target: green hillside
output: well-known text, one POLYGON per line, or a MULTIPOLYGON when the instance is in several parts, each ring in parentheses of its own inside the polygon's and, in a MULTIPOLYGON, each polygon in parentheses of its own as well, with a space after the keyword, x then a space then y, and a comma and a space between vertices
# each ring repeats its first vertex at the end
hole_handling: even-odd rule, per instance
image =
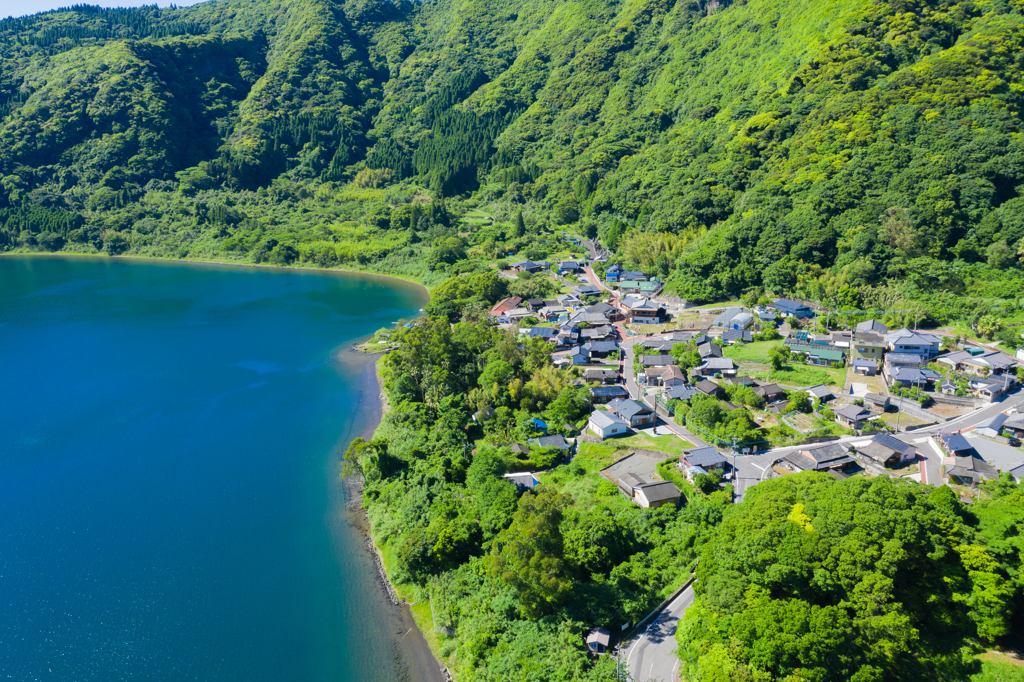
POLYGON ((969 317, 981 309, 1013 315, 1022 286, 1024 149, 1020 138, 1022 5, 1004 0, 951 2, 758 0, 746 2, 440 0, 431 4, 366 0, 214 0, 190 8, 105 10, 85 6, 0 22, 0 239, 3 249, 87 251, 377 269, 439 282, 447 275, 486 269, 481 257, 520 252, 537 233, 558 227, 603 238, 625 263, 661 271, 673 292, 697 302, 761 287, 850 307, 899 308, 907 299, 926 300, 933 317, 969 317), (458 216, 476 206, 498 221, 460 236, 458 216), (518 237, 511 228, 521 211, 529 233, 518 237), (463 243, 453 251, 434 248, 452 238, 463 243))

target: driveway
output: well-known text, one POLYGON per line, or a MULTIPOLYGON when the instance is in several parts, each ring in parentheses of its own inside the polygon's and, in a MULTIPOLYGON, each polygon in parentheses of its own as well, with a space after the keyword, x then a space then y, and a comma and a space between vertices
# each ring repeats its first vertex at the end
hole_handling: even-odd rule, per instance
POLYGON ((641 634, 626 645, 626 666, 635 682, 675 682, 679 664, 676 654, 677 645, 675 636, 678 625, 688 607, 693 603, 694 595, 692 583, 668 605, 641 634))

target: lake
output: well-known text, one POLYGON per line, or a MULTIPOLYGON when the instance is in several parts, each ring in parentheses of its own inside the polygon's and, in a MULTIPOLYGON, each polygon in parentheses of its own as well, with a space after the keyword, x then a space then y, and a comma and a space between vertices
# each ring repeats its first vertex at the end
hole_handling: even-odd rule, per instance
POLYGON ((361 534, 346 521, 344 487, 339 477, 340 456, 353 436, 369 434, 380 415, 372 358, 348 350, 352 342, 415 312, 426 302, 424 290, 398 280, 369 276, 96 258, 3 257, 0 266, 0 680, 382 681, 420 677, 407 660, 419 632, 409 633, 408 615, 387 604, 361 534))

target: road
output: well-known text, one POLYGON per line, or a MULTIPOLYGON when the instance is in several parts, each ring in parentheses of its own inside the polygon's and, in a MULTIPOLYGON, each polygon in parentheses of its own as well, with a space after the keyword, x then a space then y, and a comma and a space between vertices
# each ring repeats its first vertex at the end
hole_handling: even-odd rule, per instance
POLYGON ((686 610, 693 603, 694 593, 692 583, 672 601, 651 623, 642 633, 626 644, 626 665, 635 682, 675 682, 679 664, 676 654, 677 645, 675 637, 676 629, 686 610))

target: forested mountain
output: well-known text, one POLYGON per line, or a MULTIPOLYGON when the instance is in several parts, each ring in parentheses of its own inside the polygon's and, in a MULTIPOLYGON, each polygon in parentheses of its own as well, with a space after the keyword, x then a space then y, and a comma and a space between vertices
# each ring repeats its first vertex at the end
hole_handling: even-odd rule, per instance
MULTIPOLYGON (((903 298, 931 297, 950 314, 978 307, 970 298, 1015 298, 1022 287, 1024 151, 1020 132, 1022 35, 1021 3, 1014 0, 778 0, 667 2, 660 0, 442 0, 426 3, 361 0, 213 0, 189 8, 108 10, 85 6, 0 22, 0 242, 7 248, 126 251, 146 255, 372 267, 432 281, 484 266, 430 255, 436 240, 456 236, 452 216, 473 205, 509 222, 523 211, 532 230, 564 225, 615 244, 652 231, 666 236, 636 259, 669 275, 669 289, 699 302, 761 286, 854 306, 891 306, 903 298)), ((501 231, 491 237, 497 251, 516 251, 501 231)))

